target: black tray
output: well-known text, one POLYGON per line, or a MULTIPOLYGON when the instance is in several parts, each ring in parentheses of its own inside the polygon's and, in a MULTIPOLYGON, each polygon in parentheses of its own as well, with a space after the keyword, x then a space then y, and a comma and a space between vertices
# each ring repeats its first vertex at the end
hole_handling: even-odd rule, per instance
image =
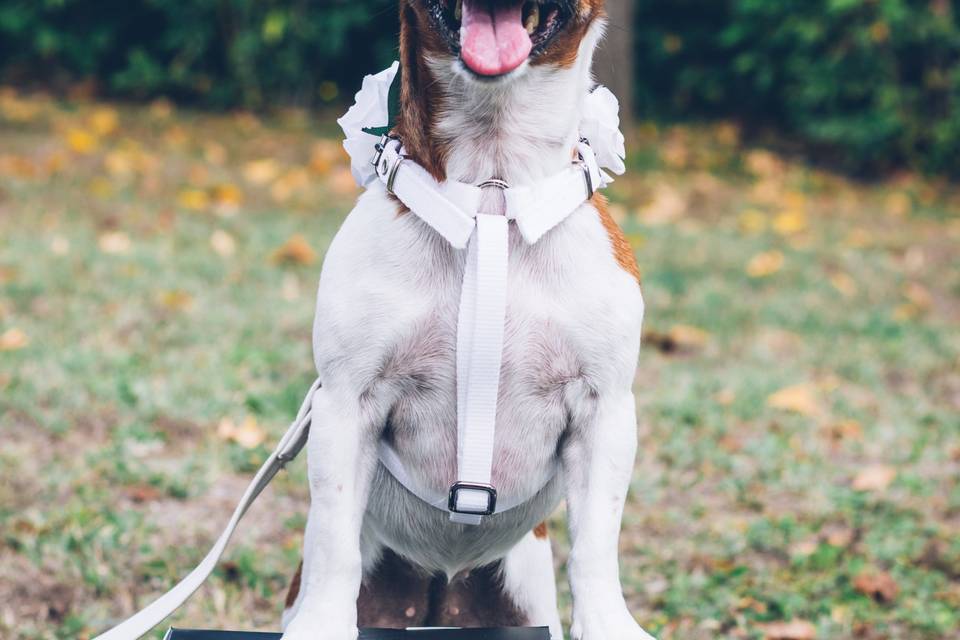
MULTIPOLYGON (((361 629, 359 633, 360 640, 550 640, 549 630, 544 627, 534 628, 477 629, 411 629, 407 630, 385 629, 361 629)), ((251 632, 170 628, 164 640, 279 640, 282 634, 269 632, 251 632)))

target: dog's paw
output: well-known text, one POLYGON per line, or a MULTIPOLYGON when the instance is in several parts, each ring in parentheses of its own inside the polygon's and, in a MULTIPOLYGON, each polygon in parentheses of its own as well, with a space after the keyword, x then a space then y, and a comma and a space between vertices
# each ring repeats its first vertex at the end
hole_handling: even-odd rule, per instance
POLYGON ((281 640, 358 640, 358 630, 356 625, 337 620, 337 616, 325 616, 320 614, 308 615, 301 613, 291 620, 284 631, 281 640))
POLYGON ((644 631, 634 619, 625 606, 614 607, 608 606, 575 608, 571 630, 572 640, 657 640, 652 636, 644 631))

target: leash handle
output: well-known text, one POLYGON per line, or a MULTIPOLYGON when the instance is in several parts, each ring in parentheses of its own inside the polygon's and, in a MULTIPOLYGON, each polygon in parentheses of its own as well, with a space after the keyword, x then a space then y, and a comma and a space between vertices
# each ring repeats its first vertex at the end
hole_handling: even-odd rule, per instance
POLYGON ((269 457, 260 468, 247 488, 224 530, 200 564, 172 588, 153 602, 118 625, 97 636, 92 640, 137 640, 175 611, 200 587, 213 571, 244 514, 283 466, 297 456, 307 442, 311 419, 310 407, 313 395, 320 386, 319 378, 311 386, 299 409, 297 416, 269 457))

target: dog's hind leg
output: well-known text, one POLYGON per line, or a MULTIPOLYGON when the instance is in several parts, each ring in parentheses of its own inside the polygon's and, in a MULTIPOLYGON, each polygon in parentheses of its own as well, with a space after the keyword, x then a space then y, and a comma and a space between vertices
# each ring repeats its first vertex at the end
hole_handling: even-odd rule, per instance
POLYGON ((519 610, 524 612, 527 624, 531 626, 546 626, 550 629, 552 640, 563 640, 563 636, 557 604, 556 588, 552 550, 545 522, 526 535, 508 554, 503 561, 503 575, 504 589, 519 610))

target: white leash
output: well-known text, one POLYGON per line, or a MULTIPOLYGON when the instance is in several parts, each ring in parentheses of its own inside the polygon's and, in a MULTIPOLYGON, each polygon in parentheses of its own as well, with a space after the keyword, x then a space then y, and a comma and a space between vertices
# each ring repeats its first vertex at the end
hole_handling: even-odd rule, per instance
POLYGON ((321 383, 317 379, 311 386, 295 419, 275 449, 261 467, 247 488, 224 530, 200 564, 171 589, 149 605, 123 622, 98 636, 93 640, 136 640, 156 626, 183 604, 202 584, 213 571, 240 521, 248 509, 280 469, 297 456, 306 443, 310 425, 310 408, 313 395, 321 383))
POLYGON ((402 141, 384 135, 372 160, 379 180, 415 214, 457 249, 467 249, 457 326, 457 424, 458 428, 457 479, 446 496, 416 486, 397 453, 384 442, 380 448, 380 461, 406 488, 432 506, 449 511, 452 522, 477 526, 486 517, 526 502, 532 495, 501 502, 491 482, 507 288, 509 223, 514 220, 526 243, 533 244, 592 197, 594 190, 607 182, 586 139, 578 144, 579 160, 563 170, 531 186, 512 187, 500 180, 490 180, 478 186, 450 181, 438 183, 427 171, 403 155, 402 141), (505 215, 478 211, 482 187, 502 188, 506 205, 505 215))

